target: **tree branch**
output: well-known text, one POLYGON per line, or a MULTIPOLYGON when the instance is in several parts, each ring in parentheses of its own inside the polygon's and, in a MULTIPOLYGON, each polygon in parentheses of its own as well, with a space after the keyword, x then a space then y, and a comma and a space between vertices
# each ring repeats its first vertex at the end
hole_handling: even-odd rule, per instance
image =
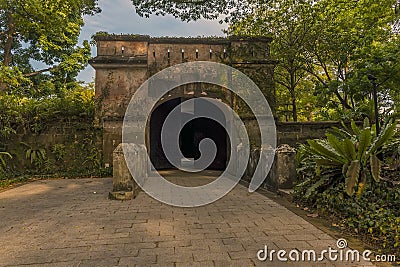
POLYGON ((24 77, 32 77, 40 74, 46 72, 54 70, 58 68, 58 66, 56 66, 48 68, 33 72, 25 74, 24 73, 24 77))
POLYGON ((277 81, 275 82, 281 85, 290 91, 290 86, 286 84, 285 83, 280 81, 277 81))

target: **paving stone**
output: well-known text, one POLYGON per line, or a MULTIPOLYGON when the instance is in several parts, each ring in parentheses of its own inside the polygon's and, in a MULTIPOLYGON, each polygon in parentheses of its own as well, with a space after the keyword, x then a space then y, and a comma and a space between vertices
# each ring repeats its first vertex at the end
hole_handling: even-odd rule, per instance
MULTIPOLYGON (((325 261, 317 264, 309 262, 262 262, 257 259, 257 252, 267 245, 269 249, 313 249, 319 251, 336 245, 336 240, 270 199, 257 193, 248 195, 247 188, 239 185, 223 198, 207 206, 196 208, 179 208, 162 204, 141 192, 136 199, 129 201, 111 201, 107 197, 112 185, 112 179, 58 179, 37 181, 0 193, 0 266, 190 266, 278 266, 352 266, 352 263, 342 263, 325 261)), ((185 184, 195 183, 198 178, 185 179, 185 184)), ((359 262, 357 266, 373 266, 372 264, 359 262)))
POLYGON ((81 267, 90 267, 94 266, 99 267, 106 267, 115 266, 118 264, 119 258, 104 258, 102 259, 83 260, 82 260, 78 266, 81 267))
POLYGON ((241 260, 231 260, 227 261, 219 260, 214 260, 214 266, 217 267, 239 266, 244 267, 251 267, 255 266, 254 262, 252 260, 248 259, 245 259, 241 260))
POLYGON ((203 267, 214 266, 214 265, 213 261, 198 261, 192 262, 194 261, 187 261, 189 262, 176 263, 175 267, 203 267))
POLYGON ((155 264, 157 261, 157 256, 155 255, 147 255, 149 256, 139 257, 122 257, 120 258, 117 266, 131 267, 134 266, 147 266, 151 264, 155 264))

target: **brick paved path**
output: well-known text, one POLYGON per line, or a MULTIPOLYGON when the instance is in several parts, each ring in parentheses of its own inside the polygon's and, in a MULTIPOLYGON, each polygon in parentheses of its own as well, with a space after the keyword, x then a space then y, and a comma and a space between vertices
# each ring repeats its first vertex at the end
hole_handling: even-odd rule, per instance
MULTIPOLYGON (((248 194, 246 188, 240 185, 222 199, 212 204, 198 208, 178 208, 165 205, 152 199, 142 192, 134 201, 121 202, 108 200, 107 195, 112 186, 112 179, 79 179, 77 180, 60 180, 38 181, 0 193, 0 266, 28 265, 39 266, 233 266, 285 266, 289 263, 257 261, 256 253, 266 245, 271 249, 296 249, 300 250, 309 249, 321 251, 329 246, 336 248, 335 240, 285 208, 258 193, 248 194)), ((307 263, 294 263, 290 266, 372 266, 359 263, 334 263, 325 261, 317 264, 307 263)))

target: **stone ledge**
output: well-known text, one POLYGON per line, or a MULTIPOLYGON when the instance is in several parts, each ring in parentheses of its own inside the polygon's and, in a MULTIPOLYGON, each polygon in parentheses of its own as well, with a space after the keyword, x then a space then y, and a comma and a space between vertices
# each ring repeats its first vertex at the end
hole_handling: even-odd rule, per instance
POLYGON ((88 61, 91 65, 95 65, 98 67, 97 65, 106 64, 115 64, 119 67, 124 66, 122 65, 127 65, 131 66, 132 65, 136 65, 140 66, 145 65, 147 68, 148 60, 147 55, 145 56, 122 56, 108 55, 110 56, 104 55, 106 56, 98 56, 88 61))

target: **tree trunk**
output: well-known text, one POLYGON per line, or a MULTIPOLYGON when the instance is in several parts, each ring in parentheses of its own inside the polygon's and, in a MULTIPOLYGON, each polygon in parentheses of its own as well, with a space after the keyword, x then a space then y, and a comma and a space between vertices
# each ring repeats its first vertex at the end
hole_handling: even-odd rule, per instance
POLYGON ((297 102, 295 97, 294 94, 291 96, 292 100, 292 113, 294 122, 297 122, 298 121, 297 110, 297 102))
POLYGON ((48 68, 33 72, 24 74, 24 77, 32 77, 40 74, 46 72, 56 69, 59 66, 54 66, 56 67, 52 67, 48 68))
POLYGON ((12 55, 11 51, 12 51, 13 40, 13 36, 15 32, 15 26, 12 14, 8 12, 7 17, 8 29, 7 33, 6 42, 4 48, 4 60, 3 62, 5 66, 10 66, 10 65, 12 61, 12 55))
POLYGON ((290 75, 290 92, 292 104, 292 109, 293 121, 296 122, 297 122, 298 119, 297 114, 297 109, 296 96, 295 92, 296 84, 295 72, 291 72, 290 75))
POLYGON ((346 109, 351 110, 352 108, 347 102, 347 100, 342 97, 338 91, 334 91, 334 93, 340 102, 342 106, 346 109))

